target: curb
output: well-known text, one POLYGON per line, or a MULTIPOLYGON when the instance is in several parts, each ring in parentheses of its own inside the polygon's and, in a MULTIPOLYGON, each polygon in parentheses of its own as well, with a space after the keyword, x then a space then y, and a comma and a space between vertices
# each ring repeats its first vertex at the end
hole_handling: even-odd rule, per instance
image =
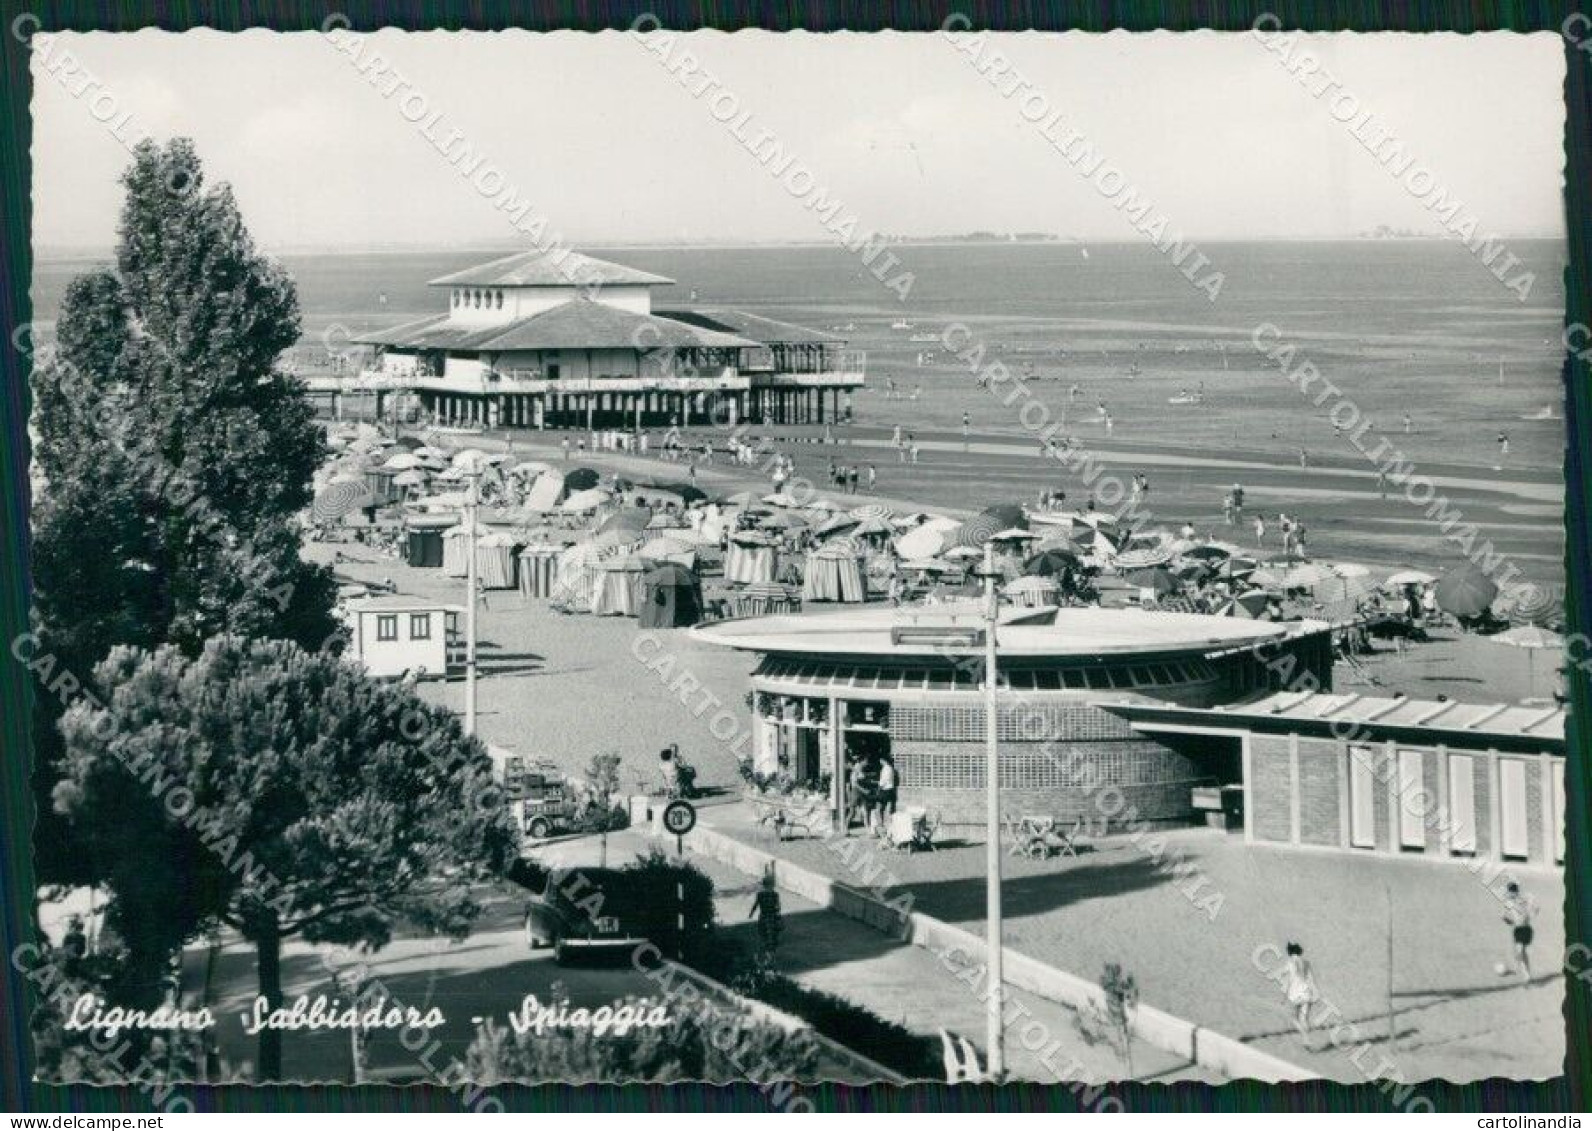
MULTIPOLYGON (((975 964, 986 962, 986 946, 982 937, 917 911, 907 910, 904 915, 896 908, 862 892, 699 824, 690 836, 693 849, 748 875, 761 875, 772 862, 779 887, 865 925, 941 956, 957 950, 975 964)), ((1270 1082, 1316 1079, 1321 1075, 1236 1039, 1142 1003, 1134 1011, 1130 1027, 1133 1034, 1149 1044, 1233 1079, 1253 1079, 1270 1082)), ((1075 1009, 1100 1005, 1103 996, 1098 985, 1006 947, 1004 951, 1004 975, 1009 984, 1075 1009)))
POLYGON ((706 993, 722 998, 753 1016, 791 1032, 806 1031, 835 1058, 854 1067, 863 1077, 862 1084, 882 1082, 900 1086, 909 1083, 908 1079, 820 1032, 806 1020, 760 1001, 745 996, 701 972, 664 957, 663 962, 677 976, 696 985, 706 993))

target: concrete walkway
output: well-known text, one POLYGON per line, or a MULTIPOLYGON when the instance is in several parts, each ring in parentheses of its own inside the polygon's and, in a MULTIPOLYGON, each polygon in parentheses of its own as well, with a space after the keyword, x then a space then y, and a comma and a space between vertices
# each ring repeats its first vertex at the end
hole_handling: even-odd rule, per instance
MULTIPOLYGON (((775 965, 803 986, 845 998, 915 1032, 936 1038, 941 1028, 969 1037, 985 1059, 985 1008, 980 971, 887 936, 788 892, 782 892, 784 932, 775 965)), ((1009 991, 1008 1015, 1018 1018, 1007 1031, 1007 1070, 1012 1078, 1046 1082, 1103 1082, 1126 1077, 1126 1067, 1108 1046, 1090 1046, 1079 1033, 1073 1010, 1023 991, 1009 991)), ((748 916, 758 879, 691 851, 686 837, 686 856, 715 882, 719 927, 749 946, 755 942, 755 928, 748 916)), ((1189 1079, 1220 1083, 1222 1078, 1136 1039, 1132 1052, 1134 1077, 1161 1082, 1189 1079)), ((634 829, 609 837, 609 860, 616 864, 647 850, 653 844, 634 829)))

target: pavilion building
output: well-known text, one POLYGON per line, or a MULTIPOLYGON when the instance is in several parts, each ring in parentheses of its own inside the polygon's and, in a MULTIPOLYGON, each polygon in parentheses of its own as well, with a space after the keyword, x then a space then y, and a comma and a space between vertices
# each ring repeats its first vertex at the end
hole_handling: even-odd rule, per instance
POLYGON ((837 421, 850 411, 850 392, 864 383, 864 357, 827 333, 736 310, 653 310, 653 290, 673 280, 571 251, 560 257, 534 250, 512 255, 429 281, 445 296, 447 311, 355 338, 375 354, 359 383, 379 396, 407 393, 437 419, 492 427, 626 429, 672 424, 799 423, 837 421))
MULTIPOLYGON (((1311 621, 1279 623, 1140 610, 1004 609, 997 630, 997 738, 1005 812, 1013 821, 1032 815, 1111 828, 1221 820, 1255 844, 1551 866, 1563 861, 1565 711, 1554 704, 1495 704, 1332 693, 1331 625, 1311 621)), ((694 628, 697 639, 754 653, 750 725, 753 771, 829 789, 834 807, 845 807, 848 770, 856 761, 889 756, 899 772, 901 805, 936 810, 948 825, 981 826, 985 818, 984 619, 975 611, 950 616, 943 609, 879 609, 731 620, 694 628)))

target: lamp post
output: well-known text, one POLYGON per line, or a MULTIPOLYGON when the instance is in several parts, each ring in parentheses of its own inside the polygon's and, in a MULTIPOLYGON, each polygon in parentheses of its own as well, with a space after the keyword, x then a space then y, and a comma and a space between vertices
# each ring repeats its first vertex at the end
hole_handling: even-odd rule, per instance
POLYGON ((985 632, 984 685, 986 724, 986 851, 988 987, 986 991, 987 1013, 988 1077, 997 1082, 1004 1077, 1004 990, 1002 924, 1000 819, 996 630, 998 617, 994 544, 986 541, 982 571, 985 585, 985 632))
POLYGON ((466 735, 474 736, 476 732, 477 704, 477 613, 478 591, 477 540, 477 517, 480 475, 479 468, 471 467, 466 508, 466 550, 467 554, 465 715, 464 728, 466 735))

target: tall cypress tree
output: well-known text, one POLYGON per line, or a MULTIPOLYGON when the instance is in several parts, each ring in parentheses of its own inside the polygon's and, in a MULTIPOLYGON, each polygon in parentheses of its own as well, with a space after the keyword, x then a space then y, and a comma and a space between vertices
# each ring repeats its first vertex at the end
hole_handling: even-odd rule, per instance
MULTIPOLYGON (((335 586, 330 570, 301 561, 295 515, 310 502, 311 478, 325 451, 301 381, 275 368, 276 358, 300 336, 296 291, 284 270, 257 252, 228 185, 209 186, 192 143, 182 138, 163 146, 144 142, 126 173, 115 269, 79 277, 67 289, 57 326, 57 351, 35 368, 33 561, 35 653, 93 691, 92 669, 118 644, 152 647, 168 642, 194 656, 207 638, 223 633, 287 639, 313 649, 333 635, 335 586)), ((48 809, 61 755, 56 724, 71 695, 49 692, 47 672, 39 669, 34 716, 38 864, 42 880, 92 882, 98 866, 77 851, 48 809)))

